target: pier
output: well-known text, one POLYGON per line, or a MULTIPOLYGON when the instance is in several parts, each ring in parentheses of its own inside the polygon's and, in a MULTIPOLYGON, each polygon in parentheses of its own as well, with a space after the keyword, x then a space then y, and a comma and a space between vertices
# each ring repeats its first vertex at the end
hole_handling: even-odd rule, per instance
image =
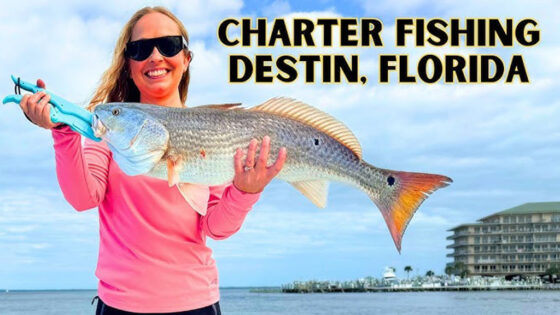
POLYGON ((352 281, 295 281, 290 284, 284 285, 280 288, 282 293, 343 293, 366 292, 428 292, 457 291, 501 291, 524 290, 560 290, 560 283, 544 283, 539 277, 509 281, 502 277, 484 277, 476 276, 463 278, 454 276, 448 277, 443 276, 439 277, 418 277, 414 279, 397 281, 396 279, 388 282, 384 279, 377 279, 373 277, 368 277, 352 281))
POLYGON ((509 286, 452 286, 430 287, 385 287, 363 288, 343 288, 325 289, 289 288, 282 288, 281 293, 336 293, 375 292, 422 292, 460 291, 497 291, 520 290, 560 290, 560 286, 556 285, 547 286, 545 285, 513 285, 509 286))

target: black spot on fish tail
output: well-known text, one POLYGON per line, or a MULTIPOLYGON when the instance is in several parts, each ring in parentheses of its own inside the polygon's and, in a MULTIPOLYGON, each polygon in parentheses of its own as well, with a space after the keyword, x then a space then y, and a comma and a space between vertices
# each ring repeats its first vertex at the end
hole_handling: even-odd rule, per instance
POLYGON ((390 187, 391 186, 395 183, 395 179, 391 174, 389 177, 388 175, 387 182, 390 187))

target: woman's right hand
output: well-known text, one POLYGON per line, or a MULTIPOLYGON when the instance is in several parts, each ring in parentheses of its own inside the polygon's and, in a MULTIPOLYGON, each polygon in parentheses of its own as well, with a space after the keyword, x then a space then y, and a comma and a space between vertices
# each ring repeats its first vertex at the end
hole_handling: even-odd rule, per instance
MULTIPOLYGON (((34 94, 25 94, 20 102, 20 106, 25 114, 31 122, 43 128, 48 129, 59 126, 62 123, 53 123, 50 118, 50 107, 49 103, 50 99, 50 95, 49 95, 43 91, 41 91, 34 94)), ((37 79, 37 86, 44 89, 47 88, 45 84, 41 79, 37 79)))

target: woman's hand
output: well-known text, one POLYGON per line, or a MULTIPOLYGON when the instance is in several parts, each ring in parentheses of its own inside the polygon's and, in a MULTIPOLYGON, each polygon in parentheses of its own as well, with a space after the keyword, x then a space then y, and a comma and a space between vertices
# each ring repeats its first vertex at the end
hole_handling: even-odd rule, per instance
POLYGON ((244 164, 242 160, 243 151, 238 148, 234 157, 235 175, 233 181, 234 186, 241 191, 249 193, 260 193, 268 183, 279 173, 283 166, 287 155, 286 150, 283 146, 279 151, 278 156, 275 163, 269 167, 267 167, 267 163, 270 146, 270 138, 266 135, 263 139, 259 156, 258 161, 255 162, 257 143, 256 139, 251 140, 248 149, 247 156, 244 164))
MULTIPOLYGON (((49 103, 50 99, 50 95, 49 95, 43 91, 41 91, 34 94, 25 94, 20 102, 20 106, 27 117, 31 122, 37 125, 46 129, 50 129, 57 126, 61 124, 60 122, 56 124, 51 121, 50 116, 50 107, 49 103)), ((37 86, 45 89, 45 83, 41 79, 37 79, 37 86)))

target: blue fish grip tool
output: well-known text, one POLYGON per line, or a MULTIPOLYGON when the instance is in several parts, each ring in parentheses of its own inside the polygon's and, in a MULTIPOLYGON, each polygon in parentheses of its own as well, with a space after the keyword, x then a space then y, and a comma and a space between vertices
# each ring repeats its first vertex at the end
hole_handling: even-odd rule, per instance
POLYGON ((96 137, 92 128, 93 117, 92 113, 80 107, 49 91, 39 87, 31 83, 22 80, 12 75, 11 78, 15 85, 15 94, 6 96, 3 100, 4 104, 11 102, 19 104, 22 99, 21 89, 34 93, 41 91, 44 91, 49 94, 51 98, 49 102, 51 106, 50 115, 51 121, 54 123, 63 123, 69 126, 73 130, 88 138, 98 142, 101 141, 101 138, 96 137))

